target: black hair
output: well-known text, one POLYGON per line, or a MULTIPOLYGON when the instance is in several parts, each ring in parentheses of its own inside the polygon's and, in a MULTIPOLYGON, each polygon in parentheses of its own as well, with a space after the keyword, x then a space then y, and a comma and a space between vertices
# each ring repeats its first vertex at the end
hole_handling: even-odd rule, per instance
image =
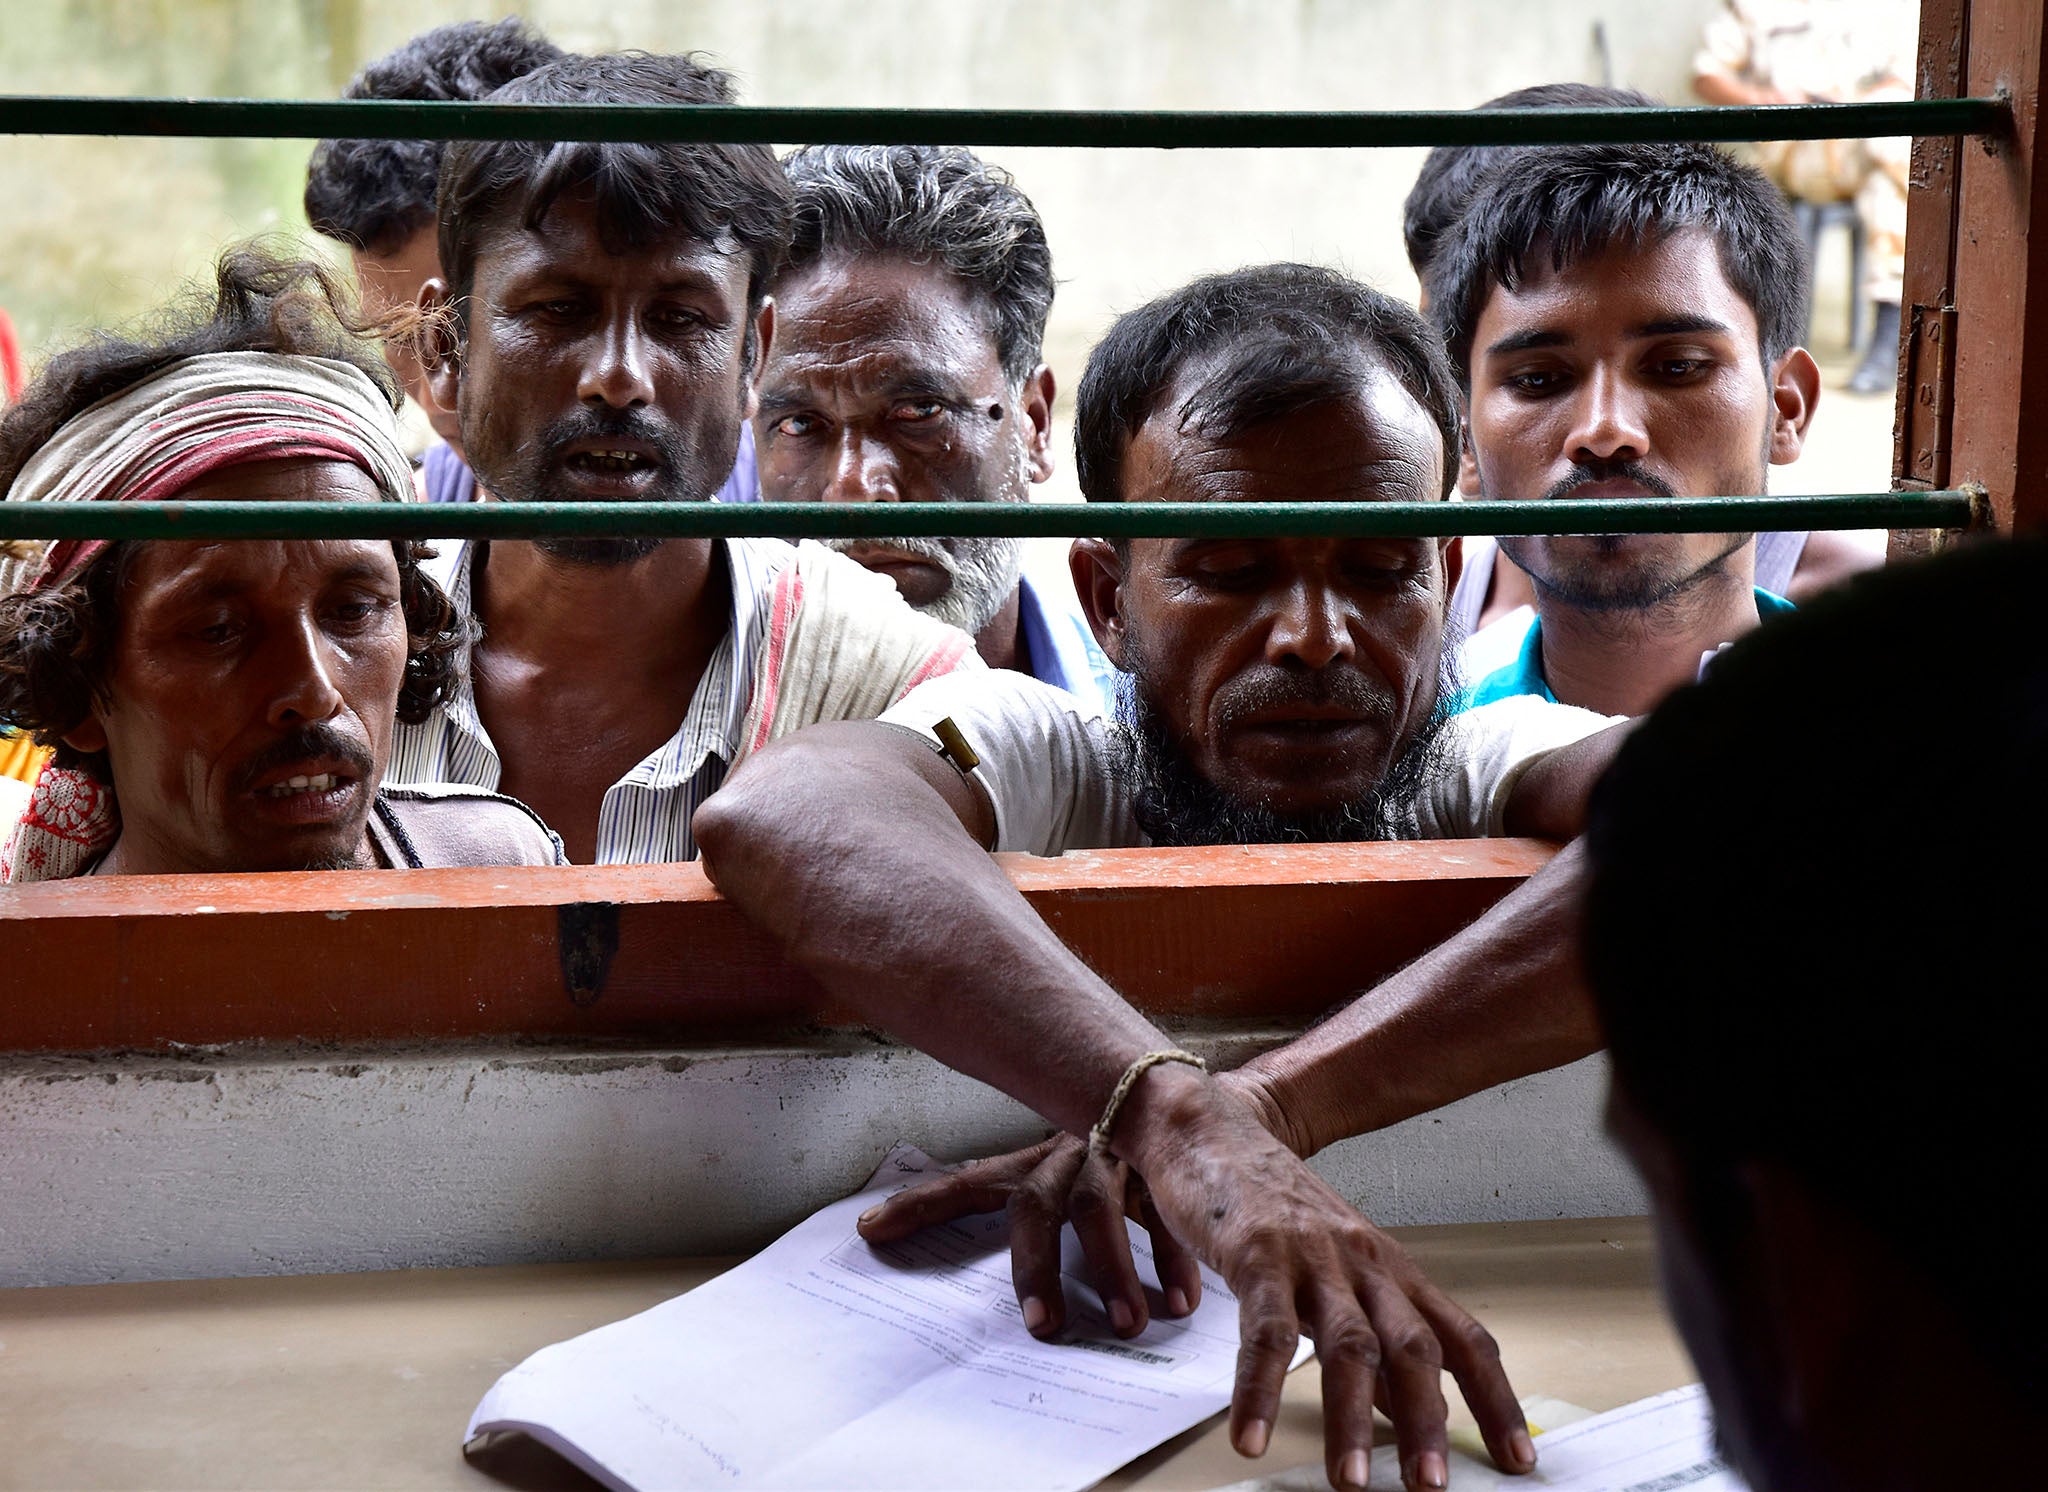
POLYGON ((1213 360, 1215 365, 1180 410, 1183 421, 1225 440, 1263 422, 1352 395, 1376 369, 1387 369, 1436 423, 1443 439, 1443 492, 1447 497, 1456 477, 1459 429, 1456 384, 1437 337, 1412 307, 1331 269, 1281 262, 1205 277, 1118 318, 1092 351, 1076 395, 1076 464, 1080 490, 1089 501, 1121 501, 1121 471, 1127 442, 1159 407, 1190 363, 1213 360))
MULTIPOLYGON (((1471 146, 1445 145, 1431 149, 1403 206, 1403 235, 1407 256, 1419 279, 1425 278, 1438 243, 1459 218, 1483 176, 1498 163, 1521 149, 1544 149, 1540 146, 1471 146)), ((1614 107, 1656 107, 1659 101, 1637 90, 1571 82, 1541 84, 1512 91, 1477 106, 1479 110, 1614 107)))
MULTIPOLYGON (((189 357, 224 352, 260 352, 328 358, 348 363, 368 376, 395 411, 400 397, 392 372, 374 346, 359 339, 352 302, 333 272, 318 263, 283 259, 252 243, 229 248, 218 262, 211 292, 175 306, 147 327, 126 337, 103 333, 52 360, 0 422, 0 494, 9 489, 23 467, 67 422, 90 407, 189 357)), ((61 586, 0 597, 0 721, 55 749, 58 763, 109 780, 105 753, 78 753, 63 742, 105 697, 123 589, 139 544, 116 542, 61 586)), ((420 564, 433 550, 413 540, 394 540, 409 651, 396 713, 404 722, 419 723, 452 693, 468 626, 420 564)))
POLYGON ((803 147, 782 162, 795 192, 794 236, 783 278, 839 255, 893 255, 918 263, 936 263, 974 292, 983 307, 1004 373, 1013 384, 1021 384, 1041 362, 1043 336, 1055 289, 1049 247, 1038 213, 1007 172, 956 146, 832 146, 803 147))
MULTIPOLYGON (((353 248, 388 255, 435 221, 437 182, 446 141, 330 138, 317 143, 308 165, 303 207, 312 229, 353 248)), ((481 99, 511 80, 567 54, 519 20, 510 18, 488 24, 469 20, 430 29, 364 68, 348 85, 343 96, 349 99, 460 101, 481 99)))
MULTIPOLYGON (((608 252, 626 252, 680 236, 711 244, 729 237, 749 260, 749 306, 758 307, 789 245, 791 189, 771 151, 764 145, 676 142, 647 144, 494 140, 452 142, 443 161, 439 187, 439 253, 459 310, 473 283, 477 258, 487 239, 510 228, 536 229, 562 194, 587 191, 594 197, 608 252)), ((524 75, 490 95, 506 102, 675 105, 731 103, 734 94, 729 76, 692 56, 629 52, 596 57, 570 56, 524 75)))
MULTIPOLYGON (((2048 542, 1972 542, 1957 553, 1873 572, 1754 633, 1720 656, 1701 683, 1670 696, 1624 745, 1591 801, 1584 954, 1621 1093, 1678 1158, 1687 1195, 1727 1198, 1743 1162, 1773 1162, 1927 1269, 1992 1352, 2038 1354, 2044 1291, 2028 1250, 1997 1252, 1964 1270, 1944 1266, 1958 1216, 1991 1238, 2024 1236, 2038 1123, 2037 963, 2043 880, 2034 856, 2048 826, 2048 659, 2039 647, 2039 598, 2048 588, 2048 542)), ((1728 1249, 1745 1223, 1733 1213, 1717 1229, 1702 1221, 1708 1249, 1728 1249)))
POLYGON ((1428 275, 1431 309, 1461 382, 1469 386, 1471 345, 1478 317, 1495 286, 1515 289, 1532 263, 1560 272, 1615 247, 1648 248, 1679 230, 1698 228, 1712 235, 1725 277, 1756 314, 1762 360, 1768 365, 1798 344, 1806 324, 1811 279, 1803 240, 1782 194, 1758 171, 1710 144, 1688 143, 1562 145, 1518 152, 1512 168, 1488 173, 1454 229, 1439 244, 1428 275))

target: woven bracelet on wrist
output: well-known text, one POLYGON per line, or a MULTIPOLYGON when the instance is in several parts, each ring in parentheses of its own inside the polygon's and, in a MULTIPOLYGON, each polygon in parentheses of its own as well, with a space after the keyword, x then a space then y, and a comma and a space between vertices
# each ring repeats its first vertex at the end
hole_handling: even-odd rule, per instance
POLYGON ((1199 1057, 1183 1050, 1171 1049, 1146 1053, 1135 1060, 1125 1069, 1114 1088, 1100 1118, 1090 1132, 1090 1151, 1100 1153, 1109 1151, 1111 1131, 1123 1105, 1139 1079, 1154 1066, 1169 1063, 1187 1064, 1206 1072, 1206 1063, 1199 1057))

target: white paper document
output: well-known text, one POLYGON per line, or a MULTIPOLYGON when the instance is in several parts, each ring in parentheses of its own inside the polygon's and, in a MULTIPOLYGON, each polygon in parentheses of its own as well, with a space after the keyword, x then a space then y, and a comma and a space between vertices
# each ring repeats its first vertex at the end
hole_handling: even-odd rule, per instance
MULTIPOLYGON (((1556 1492, 1745 1492, 1745 1484, 1721 1461, 1714 1448, 1709 1405, 1701 1385, 1694 1384, 1541 1432, 1536 1439, 1539 1467, 1529 1476, 1508 1476, 1454 1448, 1449 1460, 1449 1492, 1531 1492, 1538 1487, 1556 1492)), ((1216 1492, 1329 1492, 1320 1462, 1244 1480, 1216 1492)), ((1369 1492, 1402 1492, 1397 1461, 1390 1446, 1376 1452, 1369 1492)), ((1534 1399, 1521 1401, 1534 1422, 1542 1423, 1534 1399)))
MULTIPOLYGON (((473 1413, 466 1439, 508 1429, 533 1435, 612 1487, 639 1492, 694 1488, 859 1489, 1079 1489, 1227 1406, 1238 1342, 1237 1300, 1206 1268, 1202 1304, 1188 1319, 1154 1317, 1143 1335, 1126 1343, 1112 1334, 1068 1233, 1066 1341, 1042 1344, 1025 1331, 1014 1295, 1003 1217, 973 1217, 881 1249, 855 1235, 856 1217, 888 1195, 942 1168, 907 1145, 893 1151, 862 1194, 824 1208, 749 1261, 694 1290, 631 1318, 541 1350, 496 1382, 473 1413)), ((1141 1279, 1154 1280, 1147 1238, 1132 1228, 1141 1279)))

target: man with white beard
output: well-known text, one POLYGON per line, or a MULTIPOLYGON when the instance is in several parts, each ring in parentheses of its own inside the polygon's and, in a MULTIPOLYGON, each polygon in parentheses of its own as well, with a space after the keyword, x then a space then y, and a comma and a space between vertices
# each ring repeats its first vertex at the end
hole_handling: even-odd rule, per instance
MULTIPOLYGON (((799 149, 783 162, 795 196, 794 240, 789 260, 773 284, 778 330, 764 370, 755 431, 763 499, 808 502, 1022 502, 1052 471, 1050 437, 1055 378, 1040 356, 1054 285, 1045 233, 1035 210, 1006 174, 964 149, 920 146, 831 146, 799 149)), ((890 576, 913 607, 971 633, 988 665, 1025 672, 1095 703, 1111 704, 1115 674, 1083 621, 1066 573, 1027 573, 1024 543, 1016 538, 841 539, 834 544, 870 569, 890 576)))

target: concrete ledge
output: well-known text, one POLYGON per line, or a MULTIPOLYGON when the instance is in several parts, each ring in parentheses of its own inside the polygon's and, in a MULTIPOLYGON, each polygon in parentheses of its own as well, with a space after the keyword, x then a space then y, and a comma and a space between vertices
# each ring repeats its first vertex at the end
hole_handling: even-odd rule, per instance
MULTIPOLYGON (((251 1049, 156 1055, 0 1059, 0 1287, 725 1253, 752 1249, 860 1182, 899 1136, 950 1158, 988 1153, 1043 1136, 1043 1122, 1010 1100, 909 1050, 840 1031, 797 1045, 711 1045, 660 1051, 498 1046, 399 1050, 251 1049)), ((1611 1215, 1644 1210, 1635 1177, 1598 1130, 1605 1063, 1596 1059, 1506 1086, 1319 1156, 1317 1167, 1367 1213, 1386 1225, 1611 1215)), ((1232 1064, 1282 1033, 1266 1029, 1183 1033, 1204 1054, 1232 1064)))
MULTIPOLYGON (((794 1021, 859 1025, 856 1013, 837 1009, 689 864, 79 878, 0 889, 0 928, 13 1000, 0 1003, 0 1053, 69 1052, 251 1042, 369 1043, 532 1040, 688 1046, 794 1021)), ((1533 840, 1498 840, 1082 851, 1055 858, 997 856, 1020 891, 1065 943, 1136 1007, 1175 1019, 1311 1020, 1459 931, 1550 859, 1556 847, 1533 840)))

